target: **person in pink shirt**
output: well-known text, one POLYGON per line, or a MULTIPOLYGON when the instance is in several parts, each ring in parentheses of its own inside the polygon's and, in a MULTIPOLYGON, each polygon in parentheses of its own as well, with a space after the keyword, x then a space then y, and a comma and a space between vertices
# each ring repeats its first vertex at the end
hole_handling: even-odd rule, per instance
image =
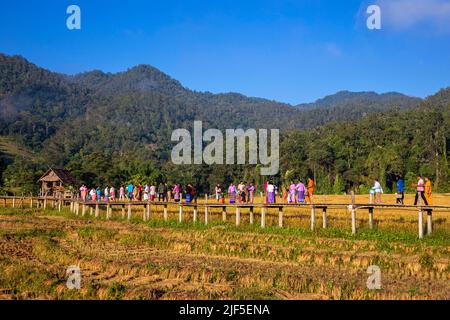
POLYGON ((295 195, 296 191, 296 186, 292 180, 291 183, 289 187, 287 199, 288 201, 288 203, 295 203, 295 199, 296 199, 295 195))
POLYGON ((122 184, 119 190, 119 201, 125 201, 125 189, 123 185, 122 184))
POLYGON ((111 201, 115 201, 116 197, 115 199, 115 192, 116 192, 114 187, 112 186, 111 186, 109 191, 110 199, 111 201))
POLYGON ((83 202, 87 201, 86 200, 87 195, 88 191, 87 187, 84 185, 83 184, 80 188, 80 195, 83 202))
POLYGON ((180 196, 181 188, 179 184, 175 184, 172 191, 174 195, 174 200, 175 202, 179 202, 180 200, 180 196))
POLYGON ((418 183, 411 186, 416 187, 417 192, 416 190, 414 205, 417 205, 419 197, 420 196, 424 202, 425 205, 428 206, 428 202, 424 194, 425 188, 425 183, 422 177, 420 175, 416 178, 418 179, 418 183))
POLYGON ((234 184, 232 183, 231 183, 228 189, 228 192, 230 204, 235 204, 236 196, 236 188, 234 184))

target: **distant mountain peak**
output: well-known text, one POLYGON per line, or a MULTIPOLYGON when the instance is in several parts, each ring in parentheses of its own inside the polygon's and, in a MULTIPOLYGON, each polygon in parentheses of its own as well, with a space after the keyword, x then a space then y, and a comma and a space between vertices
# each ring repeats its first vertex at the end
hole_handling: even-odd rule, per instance
POLYGON ((153 66, 141 64, 122 72, 114 73, 105 73, 99 70, 78 74, 72 77, 72 80, 79 83, 105 93, 117 93, 129 91, 138 92, 156 91, 160 93, 172 95, 186 90, 179 81, 177 81, 153 66))
POLYGON ((372 91, 367 91, 355 92, 346 90, 342 90, 334 94, 328 95, 323 98, 319 99, 312 103, 300 104, 295 107, 303 110, 322 109, 332 108, 340 106, 353 105, 392 105, 400 107, 408 107, 421 101, 421 99, 409 96, 396 92, 379 93, 372 91))

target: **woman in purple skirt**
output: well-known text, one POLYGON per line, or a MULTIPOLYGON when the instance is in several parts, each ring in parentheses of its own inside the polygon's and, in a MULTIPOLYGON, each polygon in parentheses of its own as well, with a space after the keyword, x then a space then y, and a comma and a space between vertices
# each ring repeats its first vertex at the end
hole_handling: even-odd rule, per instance
POLYGON ((302 181, 303 180, 299 180, 299 182, 296 187, 296 189, 298 193, 298 203, 305 203, 305 194, 306 188, 302 181))
POLYGON ((230 204, 235 204, 236 202, 236 188, 234 184, 232 183, 231 183, 228 189, 228 192, 230 200, 230 204))
POLYGON ((267 184, 268 199, 268 203, 271 204, 275 203, 275 187, 271 181, 270 181, 268 185, 267 184))

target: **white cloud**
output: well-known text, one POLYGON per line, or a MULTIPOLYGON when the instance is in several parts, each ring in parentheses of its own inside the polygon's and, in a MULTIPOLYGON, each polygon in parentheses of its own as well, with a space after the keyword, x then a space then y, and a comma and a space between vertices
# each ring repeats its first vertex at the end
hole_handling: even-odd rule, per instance
POLYGON ((378 0, 377 4, 381 7, 383 24, 389 25, 401 30, 409 29, 424 24, 433 27, 435 30, 443 32, 450 32, 450 0, 378 0))

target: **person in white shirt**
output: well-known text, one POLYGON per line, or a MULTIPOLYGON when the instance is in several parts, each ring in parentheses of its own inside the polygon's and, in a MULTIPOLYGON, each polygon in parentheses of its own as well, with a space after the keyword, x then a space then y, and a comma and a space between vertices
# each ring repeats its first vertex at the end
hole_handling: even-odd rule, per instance
POLYGON ((382 186, 381 185, 378 179, 379 178, 376 178, 374 184, 374 185, 371 189, 375 194, 375 204, 381 204, 381 195, 383 192, 382 186))
POLYGON ((269 182, 267 186, 268 199, 268 203, 271 204, 275 203, 275 187, 272 182, 269 182))
POLYGON ((104 190, 104 200, 106 203, 109 199, 109 188, 107 185, 106 188, 104 190))

